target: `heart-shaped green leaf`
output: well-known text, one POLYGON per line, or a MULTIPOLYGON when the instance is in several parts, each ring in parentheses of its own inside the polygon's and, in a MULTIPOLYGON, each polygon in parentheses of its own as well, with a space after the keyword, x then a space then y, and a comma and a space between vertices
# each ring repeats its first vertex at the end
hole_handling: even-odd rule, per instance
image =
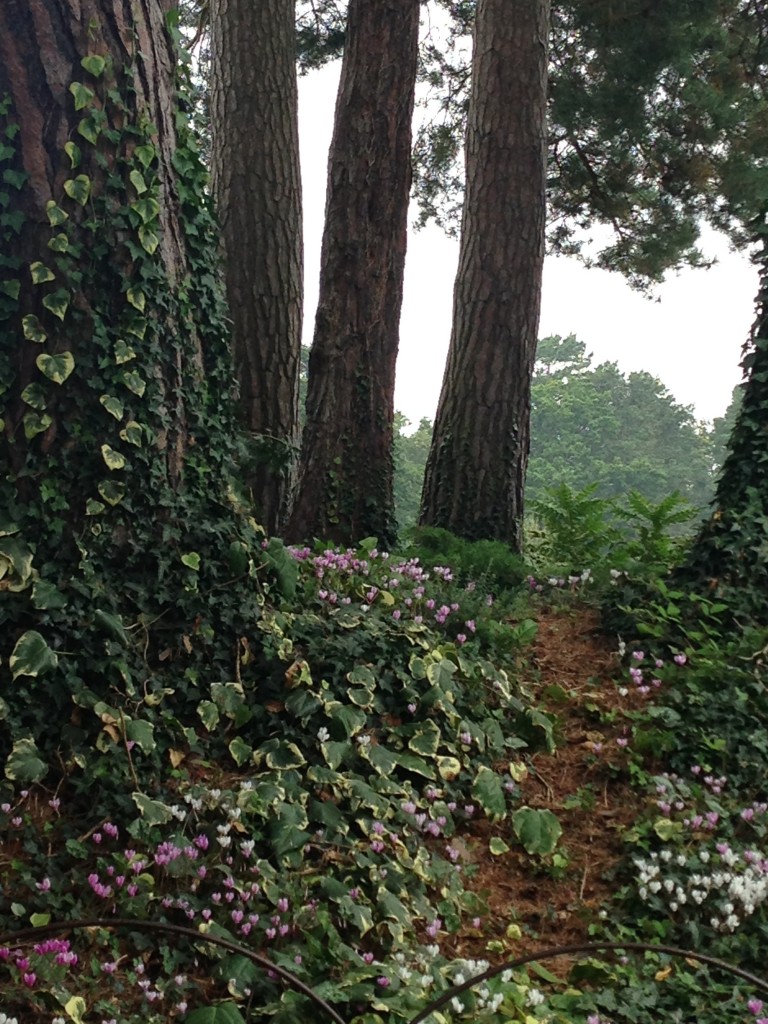
POLYGON ((70 376, 73 371, 75 364, 74 358, 71 352, 67 351, 54 355, 42 353, 36 357, 36 364, 42 373, 53 382, 60 385, 70 376))

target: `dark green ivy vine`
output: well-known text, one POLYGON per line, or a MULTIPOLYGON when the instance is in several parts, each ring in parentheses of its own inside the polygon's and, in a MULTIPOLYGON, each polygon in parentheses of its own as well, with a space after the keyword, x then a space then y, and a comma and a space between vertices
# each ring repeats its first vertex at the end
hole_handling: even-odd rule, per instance
POLYGON ((6 459, 0 479, 0 752, 9 778, 40 779, 54 760, 69 771, 84 768, 94 737, 113 763, 101 773, 107 778, 136 773, 129 752, 158 756, 155 726, 161 717, 178 745, 195 746, 195 732, 180 722, 180 712, 199 700, 204 679, 233 677, 247 663, 248 635, 261 607, 259 528, 242 511, 232 487, 236 439, 227 328, 216 262, 217 234, 195 138, 183 114, 178 115, 178 144, 173 156, 178 221, 183 231, 189 276, 171 283, 160 253, 161 184, 154 128, 134 113, 129 76, 114 71, 108 58, 91 53, 82 60, 82 80, 70 84, 71 100, 80 118, 77 135, 64 146, 71 169, 60 196, 48 203, 48 257, 27 264, 17 255, 24 226, 23 204, 13 201, 28 184, 16 145, 19 127, 9 99, 0 99, 0 422, 6 459), (20 396, 24 411, 20 424, 8 421, 9 402, 18 404, 18 346, 37 368, 20 396), (175 474, 168 447, 176 445, 182 454, 175 474))

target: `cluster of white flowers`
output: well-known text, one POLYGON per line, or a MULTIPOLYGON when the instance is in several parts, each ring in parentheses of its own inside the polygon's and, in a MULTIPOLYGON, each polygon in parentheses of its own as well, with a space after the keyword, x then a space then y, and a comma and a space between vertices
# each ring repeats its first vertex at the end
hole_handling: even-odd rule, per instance
MULTIPOLYGON (((680 870, 689 866, 687 858, 682 854, 675 855, 669 850, 651 854, 649 860, 638 858, 633 862, 638 870, 638 892, 641 899, 647 902, 653 896, 663 893, 669 897, 668 906, 672 913, 688 902, 700 907, 708 901, 709 923, 715 929, 734 932, 743 920, 755 913, 756 909, 768 900, 768 860, 755 851, 749 850, 738 853, 725 844, 719 844, 717 850, 721 866, 706 873, 692 871, 685 878, 680 870)), ((698 862, 708 864, 713 857, 709 850, 701 850, 698 855, 698 862)))

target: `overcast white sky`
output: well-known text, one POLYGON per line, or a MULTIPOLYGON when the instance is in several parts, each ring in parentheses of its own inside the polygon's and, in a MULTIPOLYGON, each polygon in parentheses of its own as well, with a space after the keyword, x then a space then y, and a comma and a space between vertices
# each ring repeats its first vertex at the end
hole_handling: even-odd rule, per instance
MULTIPOLYGON (((539 336, 576 334, 594 354, 595 362, 616 361, 623 371, 645 370, 660 378, 680 403, 694 406, 697 418, 709 420, 725 412, 734 386, 740 381, 739 354, 752 322, 758 275, 746 256, 730 252, 726 239, 709 232, 702 243, 707 256, 717 255, 719 263, 710 270, 690 270, 669 277, 652 302, 630 289, 618 274, 584 268, 576 259, 547 258, 539 336)), ((452 295, 459 245, 433 226, 411 234, 408 248, 395 405, 416 425, 422 416, 434 417, 439 395, 450 333, 452 295)), ((311 341, 316 303, 325 196, 327 154, 330 141, 339 68, 336 64, 300 80, 300 121, 305 217, 305 344, 311 341)))

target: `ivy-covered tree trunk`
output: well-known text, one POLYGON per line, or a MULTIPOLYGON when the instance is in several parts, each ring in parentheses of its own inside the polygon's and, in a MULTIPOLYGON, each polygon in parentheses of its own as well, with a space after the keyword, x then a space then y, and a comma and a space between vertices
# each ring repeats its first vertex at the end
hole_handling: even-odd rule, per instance
POLYGON ((70 748, 101 723, 91 710, 97 699, 140 701, 154 690, 158 661, 215 657, 209 645, 227 599, 244 615, 247 602, 232 584, 244 567, 230 565, 241 531, 226 494, 231 461, 230 362, 223 304, 216 285, 215 228, 206 193, 204 172, 176 101, 177 54, 164 0, 6 0, 0 6, 0 545, 0 689, 10 705, 0 708, 0 753, 10 737, 55 731, 55 742, 70 748), (202 601, 204 591, 217 593, 216 600, 202 601), (162 619, 159 633, 148 625, 162 619))
POLYGON ((536 349, 545 230, 545 124, 549 0, 478 0, 466 153, 466 183, 459 264, 454 293, 452 334, 422 496, 421 522, 450 530, 469 539, 498 538, 520 549, 524 483, 529 445, 530 386, 536 349))
POLYGON ((394 385, 405 258, 410 171, 411 126, 418 53, 419 0, 351 0, 329 163, 326 219, 322 248, 319 304, 309 365, 309 382, 298 495, 287 534, 294 540, 320 536, 346 543, 376 535, 383 544, 394 540, 393 455, 394 385))
POLYGON ((757 316, 743 362, 745 377, 742 402, 728 443, 725 459, 719 477, 712 512, 699 533, 686 564, 674 574, 676 581, 715 599, 726 600, 737 619, 768 623, 768 429, 768 228, 764 223, 761 229, 760 283, 756 306, 757 316))
POLYGON ((250 488, 263 525, 271 532, 278 530, 291 499, 299 441, 299 375, 302 317, 303 258, 296 71, 295 0, 213 0, 210 6, 212 58, 211 106, 212 148, 212 182, 226 255, 225 273, 232 324, 236 374, 239 385, 241 420, 251 436, 249 462, 243 481, 250 488))

